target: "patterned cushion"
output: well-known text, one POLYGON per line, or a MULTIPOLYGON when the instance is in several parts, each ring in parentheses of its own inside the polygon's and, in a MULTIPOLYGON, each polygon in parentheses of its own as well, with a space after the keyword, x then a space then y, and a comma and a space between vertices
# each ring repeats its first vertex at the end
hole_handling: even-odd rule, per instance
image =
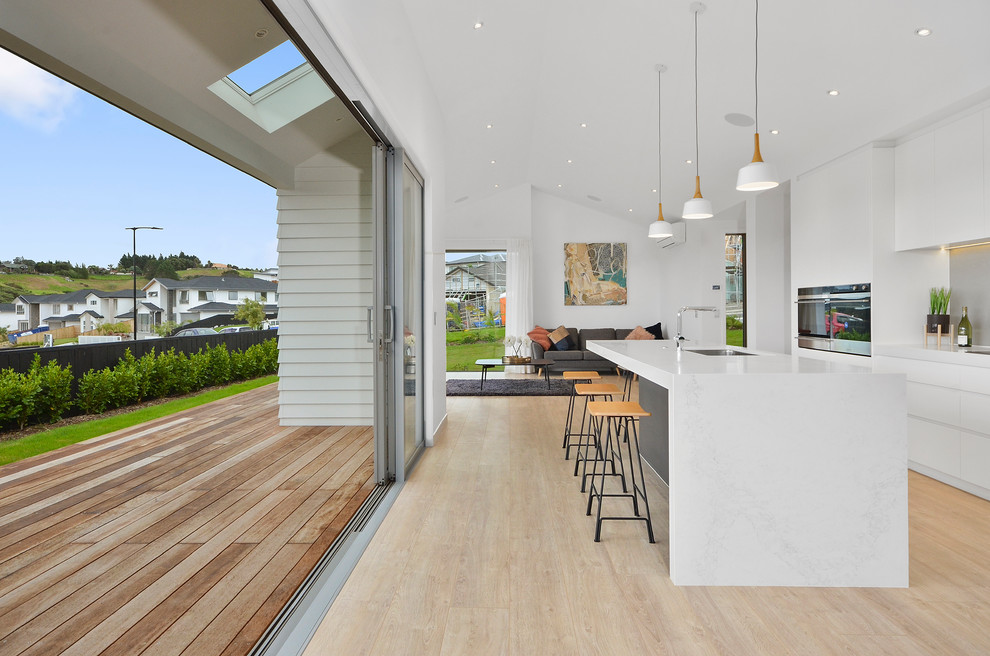
POLYGON ((624 338, 628 340, 651 340, 655 339, 654 335, 641 326, 637 326, 624 338))
POLYGON ((547 335, 552 345, 551 350, 562 351, 570 350, 573 346, 569 332, 563 325, 547 335))
POLYGON ((540 345, 545 351, 550 350, 552 344, 548 336, 549 332, 544 328, 537 325, 527 335, 532 341, 540 345))
POLYGON ((652 334, 654 338, 662 340, 663 338, 661 323, 657 321, 657 323, 651 326, 645 328, 645 330, 652 334))

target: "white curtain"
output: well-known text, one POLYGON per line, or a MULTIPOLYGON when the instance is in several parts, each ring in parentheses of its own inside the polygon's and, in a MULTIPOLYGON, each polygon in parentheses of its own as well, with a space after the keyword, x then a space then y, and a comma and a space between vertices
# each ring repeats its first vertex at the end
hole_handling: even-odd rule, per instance
MULTIPOLYGON (((533 313, 531 245, 530 240, 518 239, 509 239, 507 247, 506 278, 507 291, 506 328, 506 336, 524 337, 534 328, 533 313)), ((526 372, 532 372, 533 367, 526 367, 526 372)), ((531 355, 529 351, 520 355, 531 355)))

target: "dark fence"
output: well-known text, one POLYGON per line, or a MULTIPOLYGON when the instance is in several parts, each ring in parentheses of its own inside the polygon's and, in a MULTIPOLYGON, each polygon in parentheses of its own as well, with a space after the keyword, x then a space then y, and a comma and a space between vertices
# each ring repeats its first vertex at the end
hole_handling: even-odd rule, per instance
POLYGON ((88 370, 115 366, 129 348, 134 358, 139 358, 154 349, 157 353, 166 352, 173 347, 176 352, 194 353, 208 346, 215 347, 224 343, 230 351, 243 350, 277 336, 277 331, 267 330, 257 330, 213 335, 201 335, 92 344, 37 348, 20 347, 0 350, 0 369, 11 368, 20 373, 27 372, 36 353, 40 355, 42 366, 53 360, 61 366, 71 365, 74 376, 78 379, 88 370))

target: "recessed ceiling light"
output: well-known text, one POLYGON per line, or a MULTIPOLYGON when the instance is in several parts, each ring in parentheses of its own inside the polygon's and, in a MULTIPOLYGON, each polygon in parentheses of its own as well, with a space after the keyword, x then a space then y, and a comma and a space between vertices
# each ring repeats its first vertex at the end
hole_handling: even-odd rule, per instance
POLYGON ((472 27, 476 30, 483 28, 484 24, 482 21, 476 21, 472 27))
POLYGON ((574 160, 568 159, 567 162, 569 164, 571 164, 573 161, 574 160))
POLYGON ((652 193, 657 193, 657 189, 652 189, 652 193))
POLYGON ((686 161, 685 159, 685 164, 687 164, 689 165, 693 163, 693 160, 689 159, 687 159, 686 161))
POLYGON ((926 37, 931 35, 932 31, 930 28, 922 27, 915 30, 914 35, 921 37, 926 37))
POLYGON ((493 124, 489 123, 487 124, 486 125, 486 129, 491 129, 493 128, 493 124))
POLYGON ((269 30, 266 28, 259 28, 255 33, 255 37, 259 39, 265 38, 269 33, 269 30))
POLYGON ((496 160, 492 159, 494 160, 490 160, 490 164, 495 164, 496 162, 496 160))
POLYGON ((494 184, 495 189, 496 188, 499 188, 500 185, 498 184, 494 184))
POLYGON ((773 135, 777 135, 779 134, 779 130, 775 129, 774 129, 769 132, 773 135))
POLYGON ((557 184, 557 188, 562 188, 562 184, 557 184))
POLYGON ((586 123, 582 123, 581 122, 580 127, 585 128, 587 127, 587 125, 586 123))
POLYGON ((631 208, 628 209, 629 212, 633 212, 633 209, 631 208))
POLYGON ((831 89, 826 93, 830 96, 838 96, 840 92, 839 91, 835 89, 831 89))

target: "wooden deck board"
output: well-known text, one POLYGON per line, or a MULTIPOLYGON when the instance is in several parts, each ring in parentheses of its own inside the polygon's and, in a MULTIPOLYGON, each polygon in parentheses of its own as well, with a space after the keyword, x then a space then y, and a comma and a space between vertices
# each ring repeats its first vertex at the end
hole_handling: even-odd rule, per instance
POLYGON ((340 513, 355 511, 373 490, 373 439, 371 427, 279 427, 274 384, 220 401, 0 468, 0 653, 11 656, 22 654, 182 654, 246 654, 318 559, 315 548, 327 548, 346 523, 340 513), (305 544, 293 539, 308 526, 314 538, 305 544))

